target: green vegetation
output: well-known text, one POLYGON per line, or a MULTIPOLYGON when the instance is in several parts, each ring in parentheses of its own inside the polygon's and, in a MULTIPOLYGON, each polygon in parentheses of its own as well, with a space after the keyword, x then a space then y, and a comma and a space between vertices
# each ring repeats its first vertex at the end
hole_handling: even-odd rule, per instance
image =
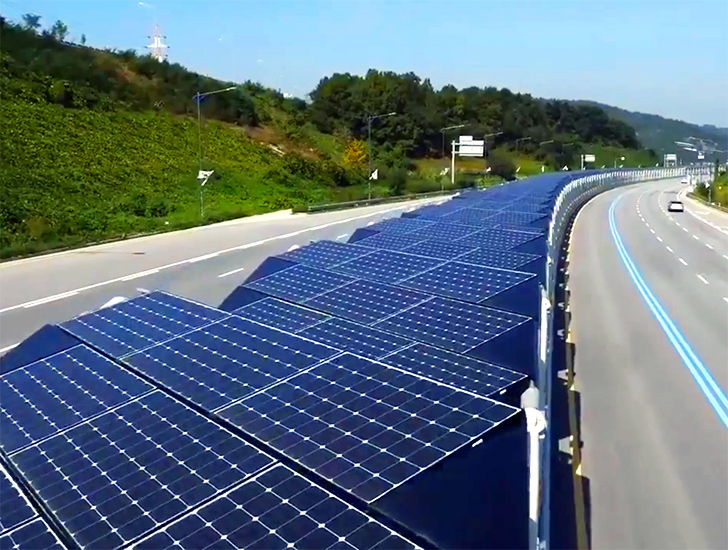
POLYGON ((704 184, 699 184, 695 186, 695 195, 703 200, 711 202, 725 208, 728 208, 728 172, 722 172, 716 179, 713 185, 709 188, 704 184))

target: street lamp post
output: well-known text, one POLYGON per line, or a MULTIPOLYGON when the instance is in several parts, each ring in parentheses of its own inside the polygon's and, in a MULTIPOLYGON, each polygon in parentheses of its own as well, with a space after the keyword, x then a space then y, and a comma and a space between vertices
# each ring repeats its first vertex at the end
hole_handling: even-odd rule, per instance
POLYGON ((518 152, 519 142, 523 141, 527 141, 533 139, 530 137, 523 137, 525 138, 520 138, 516 139, 515 144, 516 142, 516 152, 518 152))
POLYGON ((445 132, 448 130, 461 128, 466 127, 466 124, 461 124, 457 125, 454 125, 442 128, 441 127, 442 141, 442 156, 444 159, 445 132))
POLYGON ((209 177, 209 173, 202 182, 202 147, 201 124, 201 111, 200 106, 202 98, 211 95, 230 91, 239 87, 237 86, 232 86, 226 88, 202 93, 198 92, 193 98, 196 102, 197 106, 198 138, 198 179, 201 179, 199 195, 200 199, 200 215, 202 220, 204 217, 204 204, 203 187, 209 177))
POLYGON ((615 157, 614 162, 614 167, 616 170, 617 164, 617 160, 624 161, 625 159, 625 157, 623 156, 621 157, 619 157, 619 159, 615 157))
POLYGON ((372 161, 371 132, 371 125, 372 121, 381 118, 392 116, 398 113, 394 112, 390 112, 390 113, 375 115, 367 115, 368 131, 368 199, 371 200, 371 193, 372 161))

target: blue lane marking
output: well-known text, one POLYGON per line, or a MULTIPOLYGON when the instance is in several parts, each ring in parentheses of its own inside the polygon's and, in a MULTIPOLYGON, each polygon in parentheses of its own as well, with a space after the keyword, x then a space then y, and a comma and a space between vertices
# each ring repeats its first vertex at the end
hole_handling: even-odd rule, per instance
POLYGON ((724 424, 728 429, 728 399, 724 393, 692 349, 655 297, 631 259, 622 241, 614 220, 614 210, 622 195, 620 195, 611 203, 609 211, 609 223, 611 235, 623 262, 638 290, 670 341, 673 346, 680 356, 700 388, 724 424))

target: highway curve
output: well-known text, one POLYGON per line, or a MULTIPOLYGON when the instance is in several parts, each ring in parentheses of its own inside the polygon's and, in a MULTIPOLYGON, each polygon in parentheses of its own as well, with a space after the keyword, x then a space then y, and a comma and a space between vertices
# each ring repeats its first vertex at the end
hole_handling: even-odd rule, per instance
POLYGON ((710 213, 710 222, 695 204, 686 201, 687 213, 667 213, 666 204, 682 189, 678 179, 616 189, 596 197, 583 208, 574 225, 568 271, 571 316, 570 339, 574 347, 575 387, 580 405, 581 471, 587 488, 576 519, 588 524, 591 543, 594 548, 728 548, 728 402, 724 400, 728 385, 728 231, 728 217, 710 213))

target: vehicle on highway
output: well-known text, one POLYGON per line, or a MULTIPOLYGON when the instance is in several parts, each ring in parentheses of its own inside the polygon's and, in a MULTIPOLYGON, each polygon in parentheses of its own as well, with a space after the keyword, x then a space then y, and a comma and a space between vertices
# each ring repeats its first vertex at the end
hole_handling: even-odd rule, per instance
POLYGON ((681 183, 684 184, 689 184, 690 182, 689 176, 686 176, 682 178, 681 183))
POLYGON ((682 202, 677 200, 673 200, 668 203, 668 207, 667 208, 668 212, 684 212, 684 206, 682 202))

